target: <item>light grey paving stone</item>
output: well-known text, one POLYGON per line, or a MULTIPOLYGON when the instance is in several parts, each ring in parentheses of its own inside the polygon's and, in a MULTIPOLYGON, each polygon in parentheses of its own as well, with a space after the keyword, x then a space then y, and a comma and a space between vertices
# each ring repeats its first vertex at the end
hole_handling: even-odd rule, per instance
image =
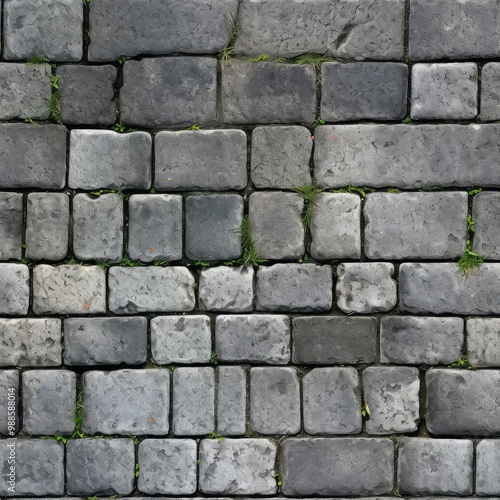
POLYGON ((257 273, 257 310, 263 311, 312 312, 321 312, 330 310, 332 303, 332 271, 330 266, 326 265, 321 266, 313 264, 276 264, 272 266, 260 267, 257 273))
POLYGON ((83 397, 84 417, 82 430, 85 434, 158 435, 166 435, 169 431, 169 417, 170 372, 165 369, 124 369, 107 372, 101 371, 88 371, 83 374, 84 386, 83 397))
POLYGON ((19 405, 20 401, 19 392, 19 386, 20 372, 14 368, 10 370, 0 370, 0 435, 14 437, 19 429, 19 405))
POLYGON ((478 193, 473 199, 473 204, 472 217, 474 221, 474 227, 475 229, 473 241, 473 250, 478 253, 486 259, 500 260, 500 224, 499 220, 500 212, 500 194, 495 192, 486 192, 478 193))
POLYGON ((469 440, 412 438, 402 437, 399 447, 398 472, 398 491, 402 494, 427 495, 465 495, 473 493, 473 442, 469 440))
POLYGON ((23 495, 28 496, 56 495, 63 496, 65 483, 64 466, 64 445, 54 440, 24 439, 15 441, 8 440, 0 440, 0 458, 3 465, 2 474, 0 478, 0 494, 6 497, 23 495), (11 480, 7 474, 9 470, 8 459, 13 451, 15 455, 15 479, 11 480))
POLYGON ((124 363, 128 365, 138 365, 146 362, 147 356, 147 319, 143 317, 128 317, 126 318, 68 318, 64 320, 64 343, 65 347, 64 360, 65 365, 112 365, 124 363))
POLYGON ((278 192, 253 192, 249 198, 249 217, 252 233, 252 238, 256 252, 261 257, 274 260, 285 259, 299 259, 305 254, 305 229, 301 219, 304 206, 304 199, 299 194, 278 192))
POLYGON ((273 476, 276 453, 276 446, 272 441, 265 439, 203 439, 200 444, 200 453, 199 488, 202 493, 209 494, 238 495, 271 495, 277 492, 276 480, 273 476))
POLYGON ((220 361, 248 362, 272 364, 287 364, 290 358, 290 322, 287 316, 259 314, 260 315, 217 315, 215 324, 216 330, 215 338, 216 352, 220 361))
POLYGON ((32 260, 46 260, 55 261, 62 260, 67 256, 69 239, 69 229, 70 209, 69 196, 64 193, 29 193, 27 199, 26 245, 26 258, 32 260))
POLYGON ((260 126, 255 128, 252 133, 251 156, 251 176, 253 184, 257 188, 289 189, 311 185, 310 163, 313 143, 311 133, 307 128, 299 126, 288 126, 260 126))
POLYGON ((132 125, 150 128, 173 125, 180 126, 189 126, 193 124, 210 124, 216 121, 216 112, 217 59, 210 57, 170 57, 166 58, 150 58, 137 61, 125 61, 123 72, 123 85, 120 92, 120 107, 121 117, 124 122, 132 125))
POLYGON ((316 104, 315 84, 316 78, 313 66, 297 65, 269 62, 256 62, 237 60, 231 60, 222 63, 222 105, 223 121, 232 124, 244 124, 313 122, 315 118, 316 104))
POLYGON ((497 145, 500 132, 500 124, 475 124, 467 125, 447 124, 425 125, 379 125, 361 124, 359 125, 335 125, 318 127, 315 132, 315 149, 314 158, 316 183, 320 186, 327 188, 341 187, 349 185, 383 187, 393 186, 405 189, 413 189, 437 186, 461 187, 474 186, 500 186, 500 171, 491 167, 500 161, 500 153, 497 145))
POLYGON ((467 337, 467 358, 470 364, 475 367, 500 367, 500 318, 469 318, 466 323, 467 337))
POLYGON ((500 270, 500 265, 488 263, 481 265, 465 274, 461 272, 456 263, 403 263, 399 269, 399 287, 400 293, 399 304, 401 310, 416 314, 454 314, 475 315, 500 314, 500 290, 499 286, 500 270))
POLYGON ((35 56, 43 56, 54 61, 79 61, 83 55, 83 3, 78 0, 5 0, 3 24, 4 43, 3 47, 4 58, 10 60, 29 59, 35 56))
POLYGON ((229 260, 238 258, 241 254, 241 234, 239 233, 243 216, 243 197, 236 194, 215 194, 211 195, 194 195, 186 197, 185 206, 186 230, 185 241, 187 258, 194 260, 229 260))
POLYGON ((117 60, 119 56, 125 55, 129 56, 178 53, 213 54, 228 46, 238 7, 238 0, 191 0, 180 2, 174 2, 166 0, 153 0, 141 5, 133 0, 97 0, 90 8, 90 32, 89 61, 102 61, 117 60))
POLYGON ((397 302, 397 285, 393 278, 394 266, 389 263, 345 263, 337 265, 337 274, 336 294, 338 307, 345 313, 359 313, 363 314, 381 312, 387 312, 394 308, 397 302))
POLYGON ((18 319, 0 319, 0 342, 3 347, 0 351, 0 366, 11 366, 52 367, 61 365, 62 359, 61 330, 61 320, 53 318, 20 318, 18 319))
POLYGON ((477 114, 478 74, 478 69, 476 63, 434 63, 432 64, 415 64, 412 68, 411 91, 411 119, 473 119, 477 114))
POLYGON ((407 109, 408 65, 401 63, 385 63, 373 62, 359 63, 325 63, 321 65, 322 82, 321 115, 322 119, 329 121, 352 121, 365 119, 380 120, 399 120, 405 117, 407 109))
POLYGON ((315 368, 303 377, 303 407, 304 429, 308 434, 356 434, 362 432, 361 402, 360 383, 358 373, 353 367, 345 367, 341 368, 315 368))
POLYGON ((105 272, 97 266, 87 266, 71 265, 51 266, 43 264, 35 267, 33 271, 33 310, 36 315, 53 314, 80 314, 84 315, 102 313, 106 313, 106 279, 105 272))
POLYGON ((115 189, 149 189, 151 185, 152 141, 150 134, 143 132, 134 132, 123 134, 107 130, 77 130, 71 130, 68 185, 74 189, 84 189, 89 190, 102 188, 115 189))
POLYGON ((397 0, 376 0, 368 4, 352 1, 333 4, 326 0, 304 0, 291 2, 286 0, 281 0, 270 3, 263 0, 244 0, 240 6, 238 18, 238 35, 235 52, 254 55, 265 54, 286 57, 293 57, 305 53, 319 53, 342 58, 388 60, 403 58, 403 38, 404 2, 397 0))
POLYGON ((102 260, 114 263, 121 261, 123 256, 123 231, 124 219, 122 198, 117 194, 110 193, 94 197, 84 194, 77 194, 73 199, 73 251, 77 260, 102 260))
POLYGON ((57 67, 58 86, 58 95, 61 112, 61 118, 64 123, 73 124, 108 125, 112 125, 117 120, 117 102, 114 96, 114 86, 117 76, 117 69, 112 65, 95 66, 73 65, 66 65, 57 67))
POLYGON ((244 368, 240 366, 219 366, 217 369, 217 414, 217 433, 224 436, 243 435, 246 430, 246 374, 244 368))
POLYGON ((173 376, 173 394, 172 411, 173 415, 172 426, 173 433, 177 436, 184 435, 204 435, 215 430, 215 372, 213 368, 209 367, 184 367, 175 369, 173 376))
POLYGON ((282 446, 281 468, 283 481, 282 491, 286 496, 335 495, 375 495, 392 493, 393 488, 394 454, 394 447, 391 439, 379 438, 363 439, 341 438, 336 439, 326 438, 292 438, 285 441, 282 446))
POLYGON ((455 317, 438 317, 386 316, 381 319, 380 338, 380 363, 419 365, 417 364, 436 365, 446 365, 454 362, 461 356, 464 339, 464 319, 455 317))
POLYGON ((461 437, 465 435, 482 436, 500 435, 500 396, 497 390, 500 379, 500 370, 487 370, 475 371, 455 369, 433 369, 426 372, 427 402, 427 411, 426 422, 429 432, 436 435, 456 435, 461 437))
POLYGON ((317 196, 312 213, 310 228, 312 238, 310 252, 312 257, 319 260, 342 259, 346 258, 359 259, 361 255, 361 198, 355 194, 333 193, 322 193, 317 196))
POLYGON ((293 317, 293 362, 297 364, 315 365, 320 364, 345 364, 374 363, 376 360, 378 323, 376 318, 370 317, 314 316, 293 317))
POLYGON ((138 483, 138 489, 141 493, 152 494, 190 495, 196 492, 197 484, 197 444, 195 440, 189 439, 146 439, 139 444, 138 451, 139 474, 138 483))
POLYGON ((115 438, 113 439, 87 439, 69 440, 67 444, 66 470, 67 478, 67 490, 69 494, 80 495, 127 495, 133 492, 134 486, 134 478, 135 456, 133 439, 115 438))
POLYGON ((246 134, 241 130, 205 130, 172 132, 168 131, 159 132, 155 137, 155 188, 159 190, 176 191, 203 190, 212 190, 221 191, 233 189, 239 190, 245 188, 247 181, 247 143, 246 134))
POLYGON ((211 360, 212 348, 210 321, 210 317, 202 315, 192 315, 188 316, 164 316, 156 317, 151 320, 151 351, 154 361, 159 364, 182 363, 207 363, 211 360))
POLYGON ((419 192, 417 193, 371 193, 367 195, 364 210, 365 231, 364 252, 369 259, 403 260, 408 258, 415 259, 455 259, 464 253, 467 237, 468 196, 466 192, 419 192))
POLYGON ((27 315, 30 301, 29 297, 30 289, 29 291, 30 272, 28 266, 21 264, 0 264, 0 314, 7 315, 27 315))
POLYGON ((186 267, 177 266, 164 268, 160 267, 149 267, 145 268, 137 267, 128 268, 118 267, 111 267, 108 275, 109 297, 109 308, 115 314, 132 314, 144 312, 173 312, 192 311, 195 306, 194 278, 186 267))
POLYGON ((481 70, 481 97, 480 116, 482 121, 492 121, 500 119, 500 63, 491 62, 484 65, 481 70))
POLYGON ((2 192, 0 196, 0 259, 5 260, 14 259, 21 260, 22 256, 23 209, 23 193, 2 192))
POLYGON ((65 127, 57 125, 41 125, 18 123, 5 123, 0 125, 0 148, 3 153, 0 159, 0 187, 9 188, 63 189, 66 182, 66 138, 67 132, 65 127))
POLYGON ((475 485, 476 494, 481 495, 496 495, 500 494, 500 441, 492 439, 486 439, 478 442, 476 449, 476 462, 475 485))
POLYGON ((301 407, 299 382, 296 369, 291 367, 259 367, 250 369, 250 421, 252 431, 264 434, 296 434, 300 432, 301 426, 301 407))

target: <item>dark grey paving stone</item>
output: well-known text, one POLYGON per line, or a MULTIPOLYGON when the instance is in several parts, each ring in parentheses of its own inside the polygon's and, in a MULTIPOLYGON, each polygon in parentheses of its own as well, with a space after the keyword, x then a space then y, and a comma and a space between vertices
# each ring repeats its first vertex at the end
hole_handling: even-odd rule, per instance
POLYGON ((0 314, 7 315, 27 315, 30 301, 30 289, 29 285, 30 277, 30 272, 28 266, 21 264, 0 264, 0 314))
POLYGON ((481 495, 496 495, 500 494, 500 440, 486 439, 478 442, 476 449, 476 462, 475 485, 476 494, 481 495))
POLYGON ((500 224, 499 220, 500 212, 500 194, 495 192, 489 192, 485 191, 474 196, 473 203, 472 217, 474 221, 474 227, 475 229, 473 241, 473 249, 486 259, 500 260, 500 224))
POLYGON ((17 433, 19 429, 19 413, 20 395, 19 391, 20 381, 20 372, 16 369, 0 370, 0 435, 14 437, 17 433))
POLYGON ((471 318, 466 321, 467 339, 467 358, 470 364, 475 367, 500 367, 500 318, 471 318))
POLYGON ((23 211, 23 193, 18 193, 4 192, 0 194, 0 259, 5 260, 14 259, 21 260, 22 256, 23 211))
POLYGON ((243 435, 246 431, 246 392, 247 382, 245 369, 240 366, 220 366, 216 368, 217 374, 217 385, 216 389, 217 407, 216 411, 217 429, 217 433, 224 436, 243 435))
POLYGON ((500 119, 500 63, 492 62, 484 65, 481 70, 481 93, 480 116, 482 121, 494 121, 500 119))

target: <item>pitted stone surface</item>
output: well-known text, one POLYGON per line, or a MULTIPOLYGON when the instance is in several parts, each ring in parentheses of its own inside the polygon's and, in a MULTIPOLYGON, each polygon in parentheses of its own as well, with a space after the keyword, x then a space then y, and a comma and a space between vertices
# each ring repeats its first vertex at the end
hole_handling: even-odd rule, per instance
POLYGON ((4 192, 0 194, 0 260, 7 260, 12 259, 21 260, 22 255, 23 209, 23 195, 19 193, 4 192))
POLYGON ((475 229, 473 243, 473 249, 486 259, 500 260, 500 194, 495 192, 490 192, 486 191, 478 194, 473 199, 473 204, 472 217, 475 229))
POLYGON ((217 432, 222 435, 232 436, 245 434, 246 428, 246 374, 244 368, 240 366, 221 366, 217 368, 217 426, 217 432))
POLYGON ((0 422, 0 435, 3 435, 13 437, 19 431, 19 413, 20 395, 19 391, 20 385, 20 372, 15 369, 10 369, 8 370, 0 370, 0 418, 2 419, 0 422), (12 408, 12 404, 14 404, 14 408, 12 408))
POLYGON ((500 367, 500 318, 469 318, 466 323, 467 337, 467 358, 470 364, 475 367, 500 367))
POLYGON ((492 62, 484 65, 481 70, 481 103, 480 116, 483 121, 491 121, 500 119, 500 63, 492 62))
POLYGON ((30 301, 29 297, 30 293, 29 289, 30 275, 29 269, 26 265, 18 264, 0 264, 0 314, 7 315, 27 315, 30 301))
POLYGON ((486 439, 479 442, 476 448, 476 493, 479 495, 498 495, 500 491, 500 440, 486 439))

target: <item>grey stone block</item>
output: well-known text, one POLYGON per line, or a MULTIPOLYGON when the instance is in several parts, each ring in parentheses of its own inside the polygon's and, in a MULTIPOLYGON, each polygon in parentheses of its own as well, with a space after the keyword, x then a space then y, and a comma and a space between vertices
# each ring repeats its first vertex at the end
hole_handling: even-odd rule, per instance
POLYGON ((264 126, 256 127, 252 133, 251 158, 251 178, 255 187, 260 188, 289 189, 311 185, 310 163, 313 143, 311 133, 306 127, 293 126, 264 126))
POLYGON ((33 271, 33 310, 36 315, 51 314, 80 314, 84 315, 102 313, 106 313, 106 279, 105 272, 97 266, 60 265, 62 266, 37 265, 33 271))
POLYGON ((181 435, 204 435, 215 430, 215 372, 213 368, 209 367, 200 367, 198 368, 190 367, 188 368, 177 368, 173 374, 173 394, 172 411, 173 415, 172 426, 173 433, 178 436, 181 435))
POLYGON ((0 187, 9 188, 63 189, 66 182, 66 139, 67 131, 63 126, 55 125, 41 125, 14 123, 0 124, 0 148, 3 153, 0 159, 0 187))
POLYGON ((162 312, 191 311, 195 308, 194 278, 187 268, 178 266, 169 268, 155 267, 142 268, 140 267, 132 268, 112 267, 109 271, 108 283, 109 289, 109 308, 115 314, 133 314, 143 312, 162 312))
POLYGON ((324 317, 306 316, 293 318, 293 362, 299 364, 347 364, 374 363, 376 360, 378 323, 376 318, 364 317, 323 316, 324 317))
POLYGON ((264 434, 296 434, 300 432, 301 426, 301 407, 299 382, 296 369, 287 367, 260 367, 250 369, 250 421, 252 431, 264 434))
POLYGON ((106 439, 81 439, 68 441, 67 446, 66 472, 67 476, 67 490, 69 494, 80 495, 90 495, 94 494, 105 495, 127 495, 133 492, 134 486, 134 474, 135 460, 134 445, 132 439, 115 438, 110 440, 106 439))
POLYGON ((252 233, 252 238, 256 252, 261 257, 274 260, 285 259, 299 259, 305 254, 305 229, 301 219, 304 206, 304 200, 299 194, 278 192, 255 192, 249 196, 249 217, 252 233))
POLYGON ((466 192, 420 192, 416 193, 372 193, 367 195, 364 207, 365 235, 364 252, 369 259, 401 260, 409 258, 414 259, 453 259, 462 255, 466 246, 467 232, 468 196, 466 192))
POLYGON ((500 440, 486 439, 478 442, 476 449, 476 474, 475 476, 476 494, 481 495, 496 495, 500 494, 500 440))
POLYGON ((19 386, 20 372, 15 369, 10 370, 0 370, 0 435, 14 437, 19 429, 19 405, 20 401, 19 392, 19 386))
POLYGON ((200 458, 199 487, 201 492, 207 494, 240 495, 271 495, 277 492, 276 480, 273 476, 276 453, 276 446, 272 441, 265 439, 227 439, 223 440, 213 439, 203 439, 200 445, 200 458))
POLYGON ((303 377, 303 400, 304 430, 309 434, 356 434, 362 432, 361 402, 360 385, 358 373, 353 367, 343 368, 315 368, 303 377))
POLYGON ((212 348, 210 321, 210 317, 201 315, 192 315, 188 316, 166 316, 156 317, 151 320, 151 351, 154 361, 159 364, 182 363, 207 363, 211 360, 212 348))
POLYGON ((378 120, 399 120, 405 117, 407 109, 408 69, 407 64, 397 63, 383 63, 368 62, 364 63, 326 63, 321 65, 322 81, 321 116, 326 121, 352 121, 365 119, 378 120))
POLYGON ((247 183, 247 143, 246 134, 241 130, 205 130, 189 131, 173 132, 166 131, 158 133, 155 137, 155 188, 159 190, 176 191, 205 190, 213 190, 220 191, 234 189, 244 189, 247 183))
POLYGON ((475 63, 436 63, 432 64, 415 64, 412 68, 411 93, 411 117, 416 120, 421 119, 473 119, 477 114, 478 74, 478 69, 475 63))
POLYGON ((21 260, 22 256, 23 209, 23 194, 19 193, 4 192, 0 194, 0 260, 7 260, 12 259, 21 260))
POLYGON ((399 447, 398 472, 398 489, 401 494, 426 495, 465 495, 473 493, 473 442, 469 440, 410 438, 402 437, 399 447))
POLYGON ((481 70, 481 99, 480 116, 482 121, 492 121, 500 119, 500 63, 491 62, 484 65, 481 70))
POLYGON ((381 318, 380 339, 380 363, 417 365, 421 364, 432 365, 446 365, 455 361, 461 356, 464 339, 464 322, 462 318, 451 317, 447 318, 400 316, 389 316, 381 318))
POLYGON ((282 0, 272 2, 244 0, 240 6, 238 20, 238 35, 235 52, 254 55, 265 54, 286 57, 293 57, 305 53, 319 53, 342 58, 388 60, 403 59, 403 39, 404 3, 396 0, 376 0, 367 4, 351 1, 333 4, 327 0, 305 0, 293 2, 282 0))
POLYGON ((174 2, 167 0, 155 0, 139 4, 133 0, 97 0, 90 7, 90 32, 89 61, 115 60, 122 55, 129 56, 178 53, 211 54, 219 51, 228 45, 237 12, 238 0, 191 0, 180 2, 174 2))
POLYGON ((241 254, 241 236, 239 232, 243 215, 243 199, 240 195, 232 194, 216 194, 212 195, 195 195, 186 197, 186 231, 185 240, 187 258, 194 260, 227 260, 239 258, 241 254))
POLYGON ((470 364, 475 367, 496 367, 500 366, 500 319, 496 318, 469 318, 466 323, 467 335, 467 357, 470 364))
POLYGON ((62 260, 67 256, 69 237, 69 226, 70 210, 69 195, 62 193, 29 193, 27 199, 26 245, 26 258, 33 260, 46 260, 55 261, 62 260))
POLYGON ((4 35, 4 58, 10 60, 29 59, 35 56, 44 56, 53 61, 79 61, 83 55, 83 3, 77 0, 5 0, 4 5, 3 31, 4 35))
POLYGON ((0 314, 9 315, 26 315, 28 311, 30 299, 29 300, 30 289, 29 285, 30 277, 30 272, 28 266, 21 264, 0 264, 0 314))
POLYGON ((240 366, 219 366, 217 369, 217 392, 216 396, 217 400, 217 432, 222 435, 228 436, 245 434, 246 428, 246 374, 244 368, 240 366))
POLYGON ((0 353, 0 366, 11 366, 52 367, 61 365, 62 359, 61 330, 61 320, 53 318, 45 319, 19 318, 21 319, 0 319, 0 343, 4 346, 0 353))
POLYGON ((397 285, 393 278, 394 266, 389 263, 345 263, 337 266, 337 276, 336 293, 338 306, 344 313, 359 313, 363 314, 381 312, 387 312, 394 308, 397 302, 397 285))
POLYGON ((257 62, 230 60, 222 64, 222 105, 223 121, 227 123, 243 124, 312 122, 315 118, 316 106, 316 98, 315 89, 316 77, 313 67, 269 62, 257 62))
POLYGON ((164 369, 124 369, 107 372, 101 371, 88 371, 83 374, 84 386, 83 397, 84 417, 82 430, 85 434, 164 435, 169 433, 169 408, 170 380, 169 371, 164 369))
POLYGON ((317 196, 312 213, 310 228, 312 238, 310 252, 312 257, 319 260, 342 259, 346 258, 359 259, 361 255, 361 200, 359 196, 353 194, 333 193, 322 193, 317 196))
POLYGON ((64 123, 75 124, 108 125, 115 123, 117 116, 117 103, 114 97, 114 86, 117 76, 117 69, 112 65, 96 66, 72 65, 66 65, 57 67, 58 85, 58 95, 61 112, 61 118, 64 123))
POLYGON ((500 273, 500 264, 482 264, 478 268, 470 270, 466 275, 460 271, 456 263, 404 263, 399 267, 400 310, 418 314, 458 314, 471 315, 500 314, 500 289, 499 285, 500 273))
POLYGON ((336 495, 376 495, 392 493, 393 488, 394 454, 394 449, 392 441, 388 439, 317 438, 309 439, 293 438, 286 440, 282 446, 282 461, 283 493, 288 496, 336 495))
POLYGON ((74 189, 84 189, 89 190, 102 188, 117 189, 149 189, 151 184, 152 140, 150 135, 145 132, 134 132, 123 134, 105 130, 72 130, 70 136, 70 151, 68 185, 74 189))
POLYGON ((473 243, 473 249, 486 259, 500 260, 500 224, 499 220, 500 212, 500 194, 496 192, 483 192, 473 197, 473 204, 472 217, 475 223, 475 229, 473 243))
POLYGON ((131 317, 129 318, 68 318, 64 320, 64 342, 65 346, 64 361, 65 365, 112 365, 124 363, 128 365, 138 365, 146 362, 147 356, 147 319, 143 317, 131 317))
POLYGON ((271 364, 287 364, 290 358, 290 323, 288 317, 283 315, 264 315, 220 315, 216 317, 216 334, 215 338, 216 352, 220 361, 240 361, 271 364))
POLYGON ((202 124, 210 124, 216 121, 216 103, 217 59, 209 57, 171 57, 167 58, 151 58, 138 61, 125 61, 123 72, 123 85, 120 92, 120 109, 122 118, 125 123, 143 127, 152 128, 171 125, 182 126, 188 126, 195 123, 202 124))

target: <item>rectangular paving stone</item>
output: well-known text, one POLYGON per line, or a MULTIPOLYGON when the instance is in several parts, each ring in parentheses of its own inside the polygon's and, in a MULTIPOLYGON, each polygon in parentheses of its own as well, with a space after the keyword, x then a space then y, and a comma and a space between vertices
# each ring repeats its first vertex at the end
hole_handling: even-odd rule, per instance
POLYGON ((476 451, 476 459, 475 488, 477 495, 500 495, 500 440, 490 439, 484 439, 477 444, 476 451))
POLYGON ((484 65, 481 70, 481 92, 480 115, 482 121, 494 121, 500 119, 500 63, 491 62, 484 65))
POLYGON ((473 196, 472 217, 474 221, 474 227, 473 250, 486 259, 500 260, 500 224, 499 220, 500 212, 500 194, 496 192, 490 192, 486 191, 473 196))
POLYGON ((15 368, 10 370, 0 370, 0 435, 14 437, 17 433, 19 429, 19 413, 20 395, 19 390, 20 372, 15 368))
POLYGON ((7 260, 12 259, 21 260, 22 256, 23 213, 23 193, 18 193, 4 192, 0 194, 0 260, 7 260))
POLYGON ((217 407, 216 411, 217 429, 217 433, 224 436, 243 435, 246 431, 246 386, 247 386, 245 369, 240 366, 219 366, 216 370, 217 383, 216 388, 217 407))
POLYGON ((467 337, 467 358, 470 364, 475 367, 500 367, 500 318, 469 318, 466 323, 467 337))
POLYGON ((392 493, 393 488, 394 454, 394 445, 390 439, 378 438, 365 439, 342 438, 313 438, 309 439, 299 438, 290 438, 283 443, 282 448, 281 466, 283 482, 282 490, 285 495, 290 496, 335 495, 376 495, 392 493))
POLYGON ((27 315, 30 301, 30 289, 29 285, 30 279, 30 272, 28 266, 21 264, 0 264, 0 314, 7 315, 27 315))

